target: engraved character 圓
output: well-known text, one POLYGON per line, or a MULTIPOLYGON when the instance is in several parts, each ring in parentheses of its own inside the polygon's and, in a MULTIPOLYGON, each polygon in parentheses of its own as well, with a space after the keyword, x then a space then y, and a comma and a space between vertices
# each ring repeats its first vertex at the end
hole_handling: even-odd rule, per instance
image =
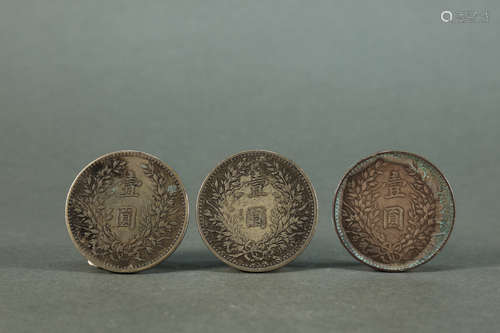
POLYGON ((265 228, 267 223, 266 212, 266 208, 263 206, 260 206, 256 207, 249 207, 246 214, 246 223, 247 227, 259 227, 263 229, 265 228))
POLYGON ((404 209, 401 207, 397 206, 394 206, 390 207, 386 207, 384 210, 384 221, 383 223, 384 229, 393 228, 403 231, 404 227, 404 209))
POLYGON ((118 209, 117 222, 117 226, 120 227, 124 227, 133 228, 135 227, 135 223, 136 211, 135 207, 122 207, 118 209))

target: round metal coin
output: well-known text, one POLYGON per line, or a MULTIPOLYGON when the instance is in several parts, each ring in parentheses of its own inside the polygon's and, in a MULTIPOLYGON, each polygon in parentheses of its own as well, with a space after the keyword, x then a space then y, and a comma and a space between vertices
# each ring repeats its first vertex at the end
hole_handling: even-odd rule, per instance
POLYGON ((337 190, 333 205, 334 224, 339 237, 346 249, 358 260, 378 270, 387 271, 404 271, 420 265, 428 261, 442 249, 450 235, 454 224, 455 206, 451 188, 444 176, 435 166, 422 157, 410 153, 397 151, 388 151, 375 154, 358 162, 343 178, 337 190))
POLYGON ((188 223, 188 199, 183 186, 177 174, 167 165, 155 157, 145 153, 134 151, 121 151, 107 154, 90 163, 78 175, 71 186, 66 200, 66 222, 69 233, 78 250, 92 263, 98 267, 115 272, 135 272, 149 268, 159 263, 171 254, 182 240, 188 223))
POLYGON ((275 153, 267 151, 256 150, 242 152, 228 158, 218 165, 205 179, 199 193, 197 203, 197 214, 199 230, 208 248, 220 259, 229 265, 244 271, 257 272, 270 271, 281 267, 292 261, 304 250, 312 238, 317 220, 317 199, 312 185, 303 171, 291 161, 275 153))

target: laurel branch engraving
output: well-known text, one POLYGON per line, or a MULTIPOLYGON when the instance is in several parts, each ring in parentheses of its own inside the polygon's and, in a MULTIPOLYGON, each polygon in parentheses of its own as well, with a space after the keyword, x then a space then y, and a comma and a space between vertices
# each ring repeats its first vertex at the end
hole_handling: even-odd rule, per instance
POLYGON ((203 217, 204 230, 207 238, 217 252, 222 253, 230 260, 249 267, 260 267, 277 264, 285 259, 299 247, 308 233, 305 229, 305 224, 310 223, 309 212, 313 209, 305 199, 305 187, 300 184, 300 180, 290 174, 281 162, 243 158, 236 163, 227 167, 225 173, 206 185, 210 188, 206 189, 207 197, 201 213, 203 217), (221 208, 223 204, 236 191, 242 187, 241 180, 242 175, 247 177, 251 168, 259 168, 279 194, 277 198, 277 205, 270 211, 270 228, 260 240, 256 241, 248 238, 242 230, 242 222, 225 215, 221 208))
POLYGON ((405 170, 413 180, 408 185, 411 190, 408 194, 411 208, 408 212, 408 222, 402 236, 395 242, 391 242, 384 232, 382 225, 383 214, 377 200, 381 195, 380 191, 381 185, 377 180, 377 176, 381 174, 386 162, 380 159, 367 167, 361 172, 359 177, 349 179, 346 185, 341 211, 343 227, 349 239, 360 252, 376 261, 387 263, 405 262, 413 259, 426 247, 436 229, 436 209, 438 204, 430 188, 422 179, 421 175, 415 171, 416 167, 407 166, 405 170))
POLYGON ((167 182, 160 167, 149 161, 141 166, 145 176, 149 179, 153 193, 152 199, 140 212, 138 229, 128 240, 121 239, 116 231, 114 231, 110 222, 113 218, 113 209, 106 207, 106 201, 113 193, 109 190, 117 181, 125 176, 127 171, 127 163, 123 158, 113 157, 98 162, 93 168, 99 171, 95 173, 89 172, 83 176, 75 190, 77 193, 71 201, 69 207, 69 212, 74 236, 81 247, 85 248, 94 256, 104 261, 123 265, 138 264, 149 260, 164 248, 164 243, 170 241, 174 235, 171 230, 177 226, 174 216, 178 212, 174 202, 177 194, 168 192, 167 187, 167 182))

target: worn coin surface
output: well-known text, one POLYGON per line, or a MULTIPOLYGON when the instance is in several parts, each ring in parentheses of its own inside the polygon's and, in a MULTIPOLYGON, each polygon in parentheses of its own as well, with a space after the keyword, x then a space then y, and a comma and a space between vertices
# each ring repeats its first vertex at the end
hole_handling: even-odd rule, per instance
POLYGON ((295 259, 305 248, 311 240, 317 221, 317 199, 312 185, 303 171, 291 161, 275 153, 267 151, 256 150, 242 152, 228 158, 221 163, 208 175, 203 183, 198 196, 197 207, 198 226, 203 239, 208 247, 216 256, 229 265, 244 271, 259 272, 274 270, 285 265, 295 259))
POLYGON ((167 165, 152 155, 135 151, 120 151, 107 154, 90 163, 78 174, 69 191, 66 203, 66 222, 69 233, 78 250, 92 263, 98 267, 115 272, 135 272, 149 268, 159 263, 171 254, 181 242, 188 223, 188 199, 182 183, 176 173, 167 165))
POLYGON ((442 249, 449 237, 453 227, 455 214, 455 206, 451 188, 444 176, 437 168, 425 159, 411 153, 396 151, 388 151, 375 154, 362 160, 349 170, 340 183, 335 196, 333 206, 334 224, 339 237, 346 248, 356 259, 379 270, 388 271, 405 271, 427 262, 442 249))

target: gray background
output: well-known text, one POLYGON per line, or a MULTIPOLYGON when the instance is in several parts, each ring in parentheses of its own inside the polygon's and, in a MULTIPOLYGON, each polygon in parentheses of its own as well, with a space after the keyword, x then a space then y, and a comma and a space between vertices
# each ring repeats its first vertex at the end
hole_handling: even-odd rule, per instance
POLYGON ((38 0, 5 0, 0 3, 0 136, 1 162, 0 185, 0 332, 130 331, 181 332, 310 332, 319 331, 374 332, 429 331, 498 332, 500 321, 500 251, 498 213, 500 67, 498 1, 277 1, 38 0), (180 174, 190 197, 191 218, 187 235, 175 254, 156 268, 134 275, 117 275, 89 267, 68 238, 64 220, 65 194, 76 173, 88 162, 105 153, 122 149, 137 149, 157 155, 180 174), (377 273, 354 260, 342 247, 331 224, 331 199, 342 174, 358 160, 378 150, 401 149, 423 155, 442 169, 454 188, 457 210, 455 229, 446 247, 433 261, 409 273, 393 274, 377 273), (205 247, 197 231, 194 210, 198 188, 208 172, 222 159, 235 152, 254 148, 274 150, 295 161, 310 177, 319 197, 320 216, 317 231, 309 247, 296 261, 274 273, 244 274, 222 264, 205 247), (442 24, 439 17, 442 10, 484 9, 491 11, 489 24, 442 24))

